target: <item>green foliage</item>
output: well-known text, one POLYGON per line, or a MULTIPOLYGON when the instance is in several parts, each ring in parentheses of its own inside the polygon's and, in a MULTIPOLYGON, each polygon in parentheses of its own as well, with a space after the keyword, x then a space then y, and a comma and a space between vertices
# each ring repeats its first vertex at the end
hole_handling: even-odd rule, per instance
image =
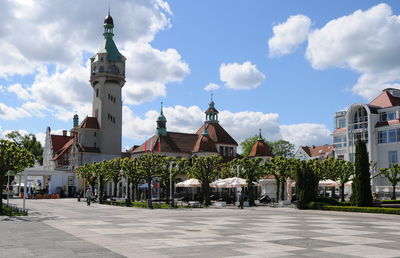
POLYGON ((330 158, 326 159, 321 162, 322 168, 322 177, 326 179, 329 179, 334 181, 338 181, 340 184, 340 191, 341 201, 343 202, 345 201, 344 194, 344 187, 346 183, 350 181, 351 178, 354 174, 354 163, 339 159, 330 158))
POLYGON ((318 187, 319 179, 315 173, 313 172, 312 167, 309 162, 301 161, 297 168, 296 175, 296 192, 298 199, 298 208, 303 209, 307 208, 307 204, 315 200, 318 187))
POLYGON ((9 140, 26 149, 34 155, 36 161, 41 165, 43 165, 43 149, 40 142, 38 141, 37 140, 35 135, 33 134, 22 135, 17 131, 12 131, 8 133, 7 132, 6 136, 9 140))
POLYGON ((201 182, 202 186, 203 201, 205 205, 210 205, 209 194, 209 185, 217 176, 219 172, 218 170, 222 161, 223 160, 221 156, 214 155, 212 156, 208 156, 192 157, 192 165, 189 172, 189 176, 197 179, 201 182))
POLYGON ((164 156, 157 154, 152 154, 154 153, 150 154, 146 154, 142 155, 138 158, 137 159, 137 171, 140 176, 140 178, 145 179, 148 185, 147 189, 148 193, 148 205, 152 210, 153 206, 151 196, 151 187, 152 179, 161 175, 164 169, 167 164, 165 161, 164 156))
MULTIPOLYGON (((248 138, 242 141, 240 144, 242 151, 241 155, 245 157, 246 157, 250 154, 252 147, 257 141, 258 137, 259 138, 256 134, 255 136, 248 138)), ((264 141, 266 140, 264 139, 263 139, 264 141)))
POLYGON ((0 211, 0 216, 27 216, 28 214, 28 212, 21 209, 15 208, 11 208, 10 206, 4 205, 3 205, 1 210, 0 211))
MULTIPOLYGON (((274 157, 278 156, 287 157, 293 157, 295 152, 293 144, 287 141, 283 140, 279 140, 274 142, 270 142, 263 138, 263 139, 268 145, 271 149, 273 156, 274 157)), ((245 157, 247 157, 249 154, 253 145, 254 145, 259 138, 259 137, 260 136, 256 135, 254 136, 246 139, 241 142, 240 144, 242 151, 241 155, 245 157)))
POLYGON ((381 168, 379 173, 375 176, 381 175, 387 178, 391 184, 392 186, 392 195, 391 199, 394 200, 396 200, 396 186, 400 180, 400 168, 399 164, 392 164, 391 168, 381 168))
POLYGON ((295 152, 294 145, 294 144, 284 140, 277 140, 279 141, 272 142, 268 142, 268 144, 272 150, 273 157, 280 156, 288 158, 289 158, 293 157, 295 152))
POLYGON ((239 166, 239 177, 246 179, 247 185, 248 185, 249 195, 249 205, 251 206, 255 206, 255 188, 253 182, 256 182, 264 173, 263 169, 264 171, 263 159, 259 158, 250 159, 248 158, 244 158, 240 159, 235 159, 230 162, 230 166, 233 171, 235 167, 239 166))
POLYGON ((398 208, 390 208, 370 207, 364 207, 346 206, 323 206, 323 210, 339 211, 350 212, 357 212, 374 213, 393 214, 395 214, 400 215, 400 209, 398 208))
MULTIPOLYGON (((28 150, 21 146, 13 142, 5 140, 0 140, 0 196, 2 196, 5 176, 7 172, 12 171, 18 173, 24 171, 25 167, 33 166, 34 162, 34 158, 32 154, 28 150)), ((0 214, 3 206, 2 203, 2 198, 0 198, 0 214)))
POLYGON ((352 205, 355 206, 365 207, 372 206, 372 196, 370 180, 370 166, 369 161, 368 154, 365 142, 359 139, 356 144, 355 167, 355 175, 353 179, 352 189, 353 193, 351 199, 352 205))

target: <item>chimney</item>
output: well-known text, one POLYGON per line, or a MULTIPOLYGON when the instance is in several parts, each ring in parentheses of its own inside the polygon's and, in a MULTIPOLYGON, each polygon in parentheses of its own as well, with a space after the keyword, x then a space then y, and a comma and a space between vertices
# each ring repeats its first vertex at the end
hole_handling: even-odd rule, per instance
POLYGON ((315 147, 315 145, 312 145, 313 150, 315 147))
POLYGON ((63 130, 63 136, 67 136, 67 130, 63 130))

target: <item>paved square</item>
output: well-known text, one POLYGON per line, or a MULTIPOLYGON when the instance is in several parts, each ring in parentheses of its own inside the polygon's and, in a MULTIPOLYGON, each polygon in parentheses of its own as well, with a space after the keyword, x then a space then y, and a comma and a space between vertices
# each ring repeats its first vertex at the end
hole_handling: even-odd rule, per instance
MULTIPOLYGON (((30 216, 23 218, 0 218, 1 233, 6 232, 7 237, 0 238, 0 257, 164 257, 400 257, 400 235, 397 231, 400 227, 400 216, 392 215, 330 212, 322 211, 301 211, 289 208, 258 207, 241 210, 234 208, 217 209, 215 208, 201 209, 152 210, 136 208, 129 208, 94 204, 90 207, 73 199, 58 199, 54 200, 28 200, 27 206, 31 209, 30 216)), ((12 200, 17 204, 21 200, 12 200)))

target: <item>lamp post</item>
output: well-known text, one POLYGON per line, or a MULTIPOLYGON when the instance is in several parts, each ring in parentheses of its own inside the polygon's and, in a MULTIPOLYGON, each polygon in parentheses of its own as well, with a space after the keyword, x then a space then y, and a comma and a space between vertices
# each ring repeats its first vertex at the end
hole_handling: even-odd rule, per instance
MULTIPOLYGON (((239 178, 239 168, 242 166, 238 164, 234 164, 236 165, 232 165, 234 166, 232 167, 234 171, 234 167, 236 166, 236 177, 239 178)), ((235 204, 240 201, 238 197, 239 197, 238 194, 238 187, 236 187, 235 190, 235 204)))

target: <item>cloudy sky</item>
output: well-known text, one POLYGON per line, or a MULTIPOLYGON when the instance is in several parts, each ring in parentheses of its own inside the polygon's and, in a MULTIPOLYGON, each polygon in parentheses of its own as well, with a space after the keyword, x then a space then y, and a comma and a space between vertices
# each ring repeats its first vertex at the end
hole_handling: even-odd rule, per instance
MULTIPOLYGON (((368 102, 383 89, 389 87, 400 87, 400 1, 348 0, 323 1, 317 0, 218 0, 187 1, 177 0, 111 0, 111 13, 114 19, 115 42, 126 58, 127 82, 123 89, 123 149, 143 142, 145 138, 154 134, 160 103, 164 102, 168 131, 194 132, 201 126, 212 91, 220 117, 220 122, 238 142, 257 133, 260 127, 268 140, 286 139, 298 145, 314 145, 330 143, 334 112, 341 110, 356 102, 368 102)), ((108 8, 108 0, 67 1, 63 0, 0 0, 0 138, 9 130, 18 130, 36 134, 41 141, 48 125, 56 132, 72 128, 72 117, 76 111, 82 119, 91 113, 92 88, 89 83, 88 58, 95 53, 103 40, 103 20, 108 8)))

